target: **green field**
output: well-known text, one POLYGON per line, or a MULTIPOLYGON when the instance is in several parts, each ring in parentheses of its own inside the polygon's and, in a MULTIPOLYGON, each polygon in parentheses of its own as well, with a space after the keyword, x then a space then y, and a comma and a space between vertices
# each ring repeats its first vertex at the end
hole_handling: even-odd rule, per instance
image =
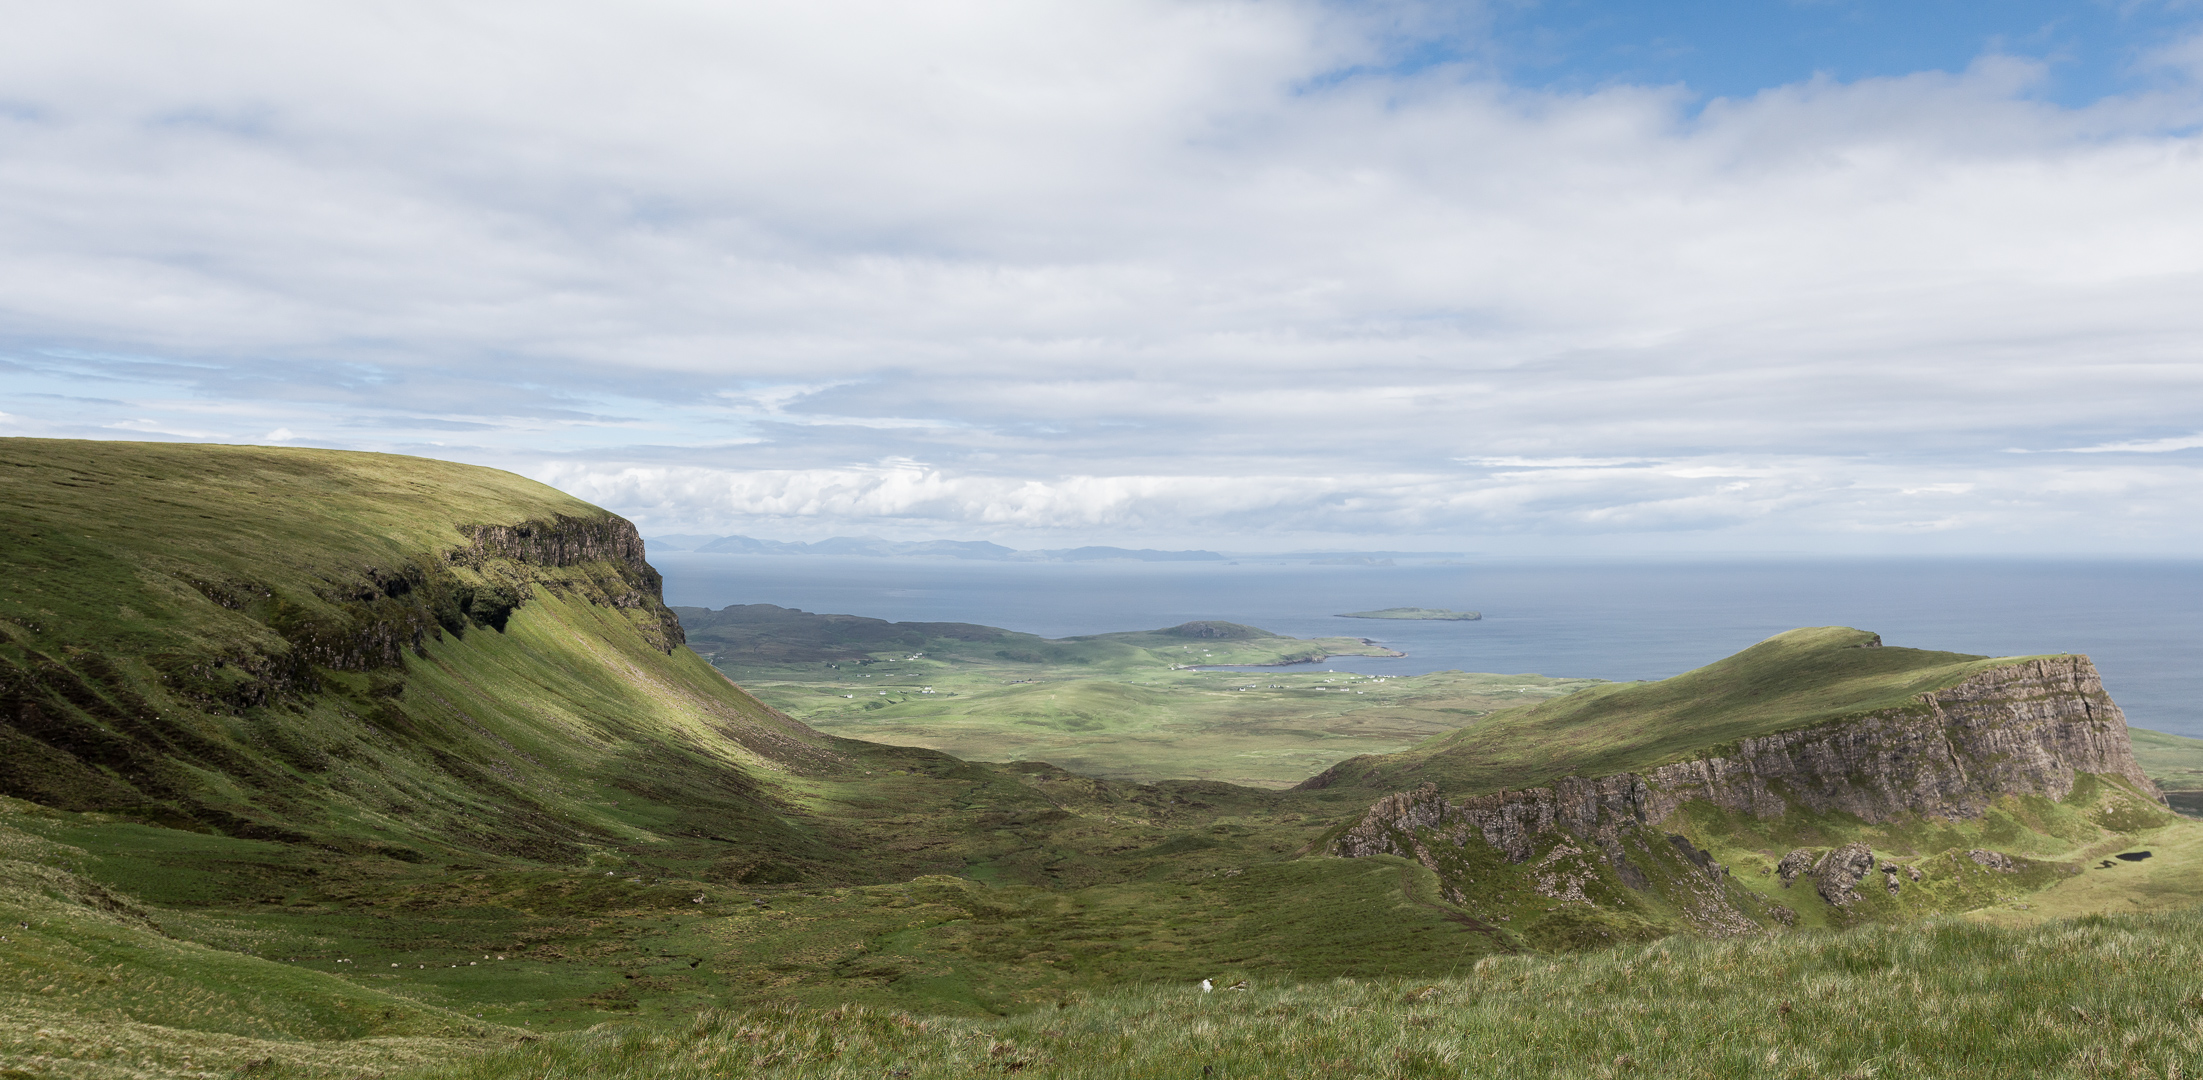
POLYGON ((2135 754, 2145 771, 2165 792, 2174 809, 2192 817, 2203 817, 2203 739, 2132 728, 2131 735, 2135 754))
MULTIPOLYGON (((1457 796, 1675 760, 1749 735, 1842 720, 1995 665, 1989 658, 1875 648, 1841 627, 1793 633, 1661 684, 1450 674, 1384 680, 1322 672, 1317 656, 1385 651, 1353 638, 1301 641, 1223 622, 1051 641, 968 624, 900 624, 761 608, 671 617, 625 521, 508 473, 396 457, 255 448, 0 439, 0 1077, 480 1075, 933 1075, 980 1070, 1061 1075, 2123 1075, 2195 1067, 2192 969, 2203 828, 2121 782, 2084 774, 2067 799, 2004 797, 1968 821, 1737 817, 1696 803, 1627 840, 1649 883, 1589 882, 1599 910, 1564 909, 1539 891, 1544 864, 1465 846, 1461 865, 1322 854, 1378 797, 1434 780, 1457 796), (1850 840, 1925 868, 1902 895, 1838 910, 1771 874, 1787 847, 1850 840), (1726 864, 1745 939, 1692 940, 1701 847, 1726 864), (2007 874, 1961 857, 1979 845, 2023 861, 2007 874), (1749 1024, 1735 1017, 1779 998, 1796 1008, 1749 1024), (1202 976, 1255 988, 1190 996, 1202 976), (1215 664, 1284 664, 1252 674, 1193 670, 1215 664), (1322 786, 1285 786, 1343 757, 1322 786)), ((2203 741, 2136 735, 2150 773, 2195 791, 2203 741)))
POLYGON ((1500 710, 1597 685, 1597 680, 1450 672, 1402 678, 1327 672, 1309 656, 1392 654, 1355 638, 1301 640, 1227 623, 1053 640, 968 624, 889 623, 755 605, 714 612, 681 608, 694 647, 760 700, 824 732, 877 742, 926 747, 976 761, 1045 761, 1082 774, 1128 780, 1204 779, 1265 788, 1288 788, 1346 757, 1396 752, 1500 710), (1197 670, 1192 665, 1274 665, 1276 670, 1251 673, 1197 670))

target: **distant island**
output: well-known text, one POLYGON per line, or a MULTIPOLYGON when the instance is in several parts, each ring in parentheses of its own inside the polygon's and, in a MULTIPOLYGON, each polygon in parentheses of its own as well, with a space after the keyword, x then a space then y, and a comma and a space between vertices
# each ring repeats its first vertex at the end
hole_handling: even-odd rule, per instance
POLYGON ((1473 621, 1482 619, 1481 612, 1464 612, 1441 609, 1430 609, 1418 607, 1396 607, 1377 610, 1342 614, 1335 617, 1422 621, 1473 621))

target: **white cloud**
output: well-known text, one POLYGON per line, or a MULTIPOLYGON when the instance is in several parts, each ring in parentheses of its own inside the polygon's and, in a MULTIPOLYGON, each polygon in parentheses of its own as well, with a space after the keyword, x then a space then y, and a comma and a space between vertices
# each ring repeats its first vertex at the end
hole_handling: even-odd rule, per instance
POLYGON ((1206 531, 1659 533, 1785 544, 1924 527, 1989 547, 2085 541, 2178 548, 2198 523, 2184 471, 2056 470, 1999 450, 2157 453, 2203 445, 2154 435, 2203 426, 2203 201, 2203 104, 2191 86, 2069 110, 2027 97, 2037 66, 1993 56, 1960 73, 1797 85, 1695 107, 1671 87, 1533 93, 1442 70, 1382 75, 1390 27, 1319 5, 1213 2, 711 5, 427 4, 30 4, 0 39, 0 344, 0 404, 54 432, 123 431, 401 449, 521 466, 627 511, 775 527, 1087 530, 1201 541, 1206 531))
POLYGON ((2203 434, 2145 440, 2133 440, 2078 447, 2060 448, 2051 452, 2074 453, 2166 453, 2203 447, 2203 434))
POLYGON ((1741 464, 1478 473, 1376 472, 1322 476, 1202 473, 1031 477, 995 475, 910 461, 819 469, 718 469, 692 466, 603 468, 575 463, 542 464, 530 474, 590 500, 625 507, 651 532, 717 531, 813 538, 860 530, 914 539, 947 535, 1018 540, 1031 534, 1125 540, 1164 533, 1246 548, 1279 547, 1356 536, 1494 551, 1551 552, 1556 537, 1575 537, 1597 550, 1600 538, 1631 538, 1632 549, 1788 545, 1794 550, 1854 551, 1859 537, 1957 533, 1977 548, 2065 552, 2149 550, 2164 520, 2184 520, 2203 512, 2203 492, 2186 469, 2045 467, 1972 469, 1966 479, 1914 486, 1910 469, 1854 460, 1794 458, 1741 464), (1934 499, 1935 516, 1921 517, 1922 499, 1934 499))
POLYGON ((1475 457, 1459 459, 1465 464, 1493 467, 1532 468, 1604 468, 1645 463, 1649 459, 1631 457, 1623 458, 1597 458, 1575 457, 1537 458, 1513 456, 1475 457))

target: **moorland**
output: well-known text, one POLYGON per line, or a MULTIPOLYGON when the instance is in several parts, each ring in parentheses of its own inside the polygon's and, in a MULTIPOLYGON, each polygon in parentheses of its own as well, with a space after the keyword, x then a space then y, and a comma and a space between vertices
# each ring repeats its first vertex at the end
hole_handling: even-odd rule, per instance
POLYGON ((1869 631, 1797 630, 1659 684, 1467 676, 1323 683, 1317 672, 1200 672, 1188 666, 1275 662, 1350 648, 1213 623, 1057 642, 791 612, 771 631, 668 610, 634 527, 607 512, 511 474, 418 459, 306 450, 6 439, 0 455, 0 1073, 89 1077, 244 1075, 592 1076, 1299 1075, 2161 1075, 2203 1066, 2202 1003, 2182 974, 2197 962, 2199 824, 2172 812, 2159 791, 2203 787, 2203 741, 2130 732, 2083 656, 1994 658, 1885 647, 1869 631), (1245 766, 1273 739, 1324 758, 1301 778, 1245 766), (930 726, 982 754, 846 736, 930 726))

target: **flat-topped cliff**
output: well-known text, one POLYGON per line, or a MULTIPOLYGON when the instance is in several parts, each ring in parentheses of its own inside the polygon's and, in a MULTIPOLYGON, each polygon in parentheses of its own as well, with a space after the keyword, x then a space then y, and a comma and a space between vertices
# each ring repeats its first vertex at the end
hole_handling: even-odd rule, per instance
MULTIPOLYGON (((1977 823, 2002 802, 2031 798, 2056 803, 2075 798, 2086 777, 2097 778, 2087 813, 2129 820, 2157 812, 2164 798, 2135 761, 2123 716, 2087 656, 2058 655, 1965 665, 1951 684, 1919 693, 1908 701, 1709 746, 1693 756, 1600 776, 1562 776, 1525 789, 1447 793, 1438 781, 1382 797, 1327 845, 1330 853, 1349 858, 1391 853, 1416 859, 1448 878, 1443 849, 1487 849, 1520 864, 1557 845, 1584 843, 1604 851, 1611 876, 1635 889, 1644 886, 1645 869, 1623 849, 1634 838, 1667 834, 1680 841, 1710 812, 1778 830, 1804 822, 1819 835, 1834 835, 1847 822, 1866 827, 1904 822, 1977 823)), ((1629 702, 1626 689, 1604 704, 1607 715, 1629 702)), ((1657 689, 1640 691, 1657 702, 1657 689)))

